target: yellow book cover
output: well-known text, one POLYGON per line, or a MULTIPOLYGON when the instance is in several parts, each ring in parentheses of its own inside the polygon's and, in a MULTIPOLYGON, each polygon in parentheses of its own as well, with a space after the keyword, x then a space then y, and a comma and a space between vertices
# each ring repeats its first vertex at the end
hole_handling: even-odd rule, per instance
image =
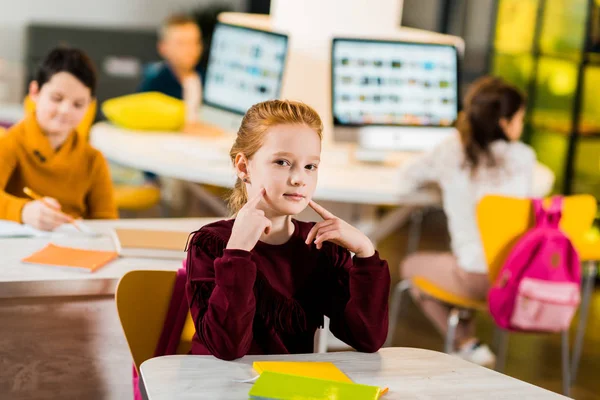
POLYGON ((359 384, 314 378, 288 374, 278 373, 270 371, 264 371, 250 390, 249 395, 250 399, 265 400, 267 399, 292 400, 378 400, 382 390, 378 387, 359 384))
POLYGON ((350 383, 353 381, 347 376, 332 363, 330 362, 289 362, 267 361, 258 361, 253 363, 254 370, 259 374, 261 374, 266 371, 323 379, 350 383))
MULTIPOLYGON (((257 361, 252 364, 254 369, 259 375, 266 371, 285 374, 308 377, 340 382, 353 383, 353 381, 346 375, 332 362, 294 362, 272 361, 257 361)), ((382 387, 379 396, 385 395, 388 391, 388 387, 382 387)))

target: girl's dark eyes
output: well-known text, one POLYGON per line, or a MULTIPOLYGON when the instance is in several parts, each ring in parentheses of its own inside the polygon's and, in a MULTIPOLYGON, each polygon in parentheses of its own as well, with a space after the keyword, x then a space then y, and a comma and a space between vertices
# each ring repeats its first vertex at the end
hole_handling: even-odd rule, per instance
MULTIPOLYGON (((292 166, 291 165, 291 163, 289 161, 285 160, 276 160, 274 163, 279 166, 286 167, 292 166)), ((305 166, 305 168, 308 170, 313 171, 318 169, 318 165, 314 164, 310 164, 305 166)))

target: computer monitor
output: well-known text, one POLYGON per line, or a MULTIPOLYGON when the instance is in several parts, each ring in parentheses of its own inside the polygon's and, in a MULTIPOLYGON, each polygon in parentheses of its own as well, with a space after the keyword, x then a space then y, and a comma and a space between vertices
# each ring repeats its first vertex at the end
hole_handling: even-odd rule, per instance
POLYGON ((332 46, 332 113, 335 130, 352 130, 362 149, 375 150, 424 150, 433 146, 453 131, 452 127, 458 112, 459 93, 458 88, 458 51, 453 45, 383 40, 347 38, 334 38, 332 46))
POLYGON ((203 91, 203 120, 216 123, 224 128, 237 130, 242 117, 251 106, 262 101, 279 98, 281 90, 283 76, 288 48, 288 39, 287 35, 244 27, 220 22, 216 25, 212 40, 203 91))

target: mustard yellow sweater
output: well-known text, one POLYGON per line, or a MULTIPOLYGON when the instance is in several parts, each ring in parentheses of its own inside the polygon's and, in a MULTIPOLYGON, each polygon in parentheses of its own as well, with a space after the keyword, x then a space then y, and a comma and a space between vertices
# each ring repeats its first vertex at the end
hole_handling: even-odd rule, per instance
POLYGON ((0 137, 0 218, 20 222, 23 207, 29 200, 23 192, 23 187, 28 187, 40 195, 58 199, 63 211, 70 215, 87 219, 114 219, 118 217, 108 166, 102 154, 83 140, 74 131, 59 149, 54 150, 38 124, 34 113, 29 113, 26 118, 0 137))

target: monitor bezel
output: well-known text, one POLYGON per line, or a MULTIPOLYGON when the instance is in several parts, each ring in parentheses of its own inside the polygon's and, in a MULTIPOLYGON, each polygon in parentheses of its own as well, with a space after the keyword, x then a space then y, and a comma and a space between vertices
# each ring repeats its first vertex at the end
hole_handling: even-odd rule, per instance
POLYGON ((385 43, 420 46, 453 48, 456 59, 456 115, 458 115, 460 108, 460 58, 457 46, 451 44, 427 42, 387 39, 364 38, 346 37, 334 37, 331 42, 330 83, 330 88, 331 104, 330 108, 332 121, 334 127, 393 127, 430 128, 450 128, 454 126, 455 121, 449 125, 423 125, 396 123, 343 123, 336 118, 334 105, 335 93, 335 85, 334 74, 335 66, 334 57, 335 47, 338 42, 380 43, 385 43))
MULTIPOLYGON (((216 32, 220 26, 225 26, 246 31, 258 32, 267 34, 282 38, 285 40, 285 51, 282 70, 279 77, 279 83, 276 90, 276 99, 280 98, 287 65, 289 50, 289 36, 283 33, 270 31, 233 24, 218 21, 213 32, 216 32)), ((243 112, 211 101, 206 98, 207 90, 203 86, 202 97, 203 104, 211 107, 238 115, 245 115, 247 110, 243 111, 243 112)), ((212 43, 210 48, 206 72, 205 82, 209 75, 211 64, 211 55, 212 43)))

